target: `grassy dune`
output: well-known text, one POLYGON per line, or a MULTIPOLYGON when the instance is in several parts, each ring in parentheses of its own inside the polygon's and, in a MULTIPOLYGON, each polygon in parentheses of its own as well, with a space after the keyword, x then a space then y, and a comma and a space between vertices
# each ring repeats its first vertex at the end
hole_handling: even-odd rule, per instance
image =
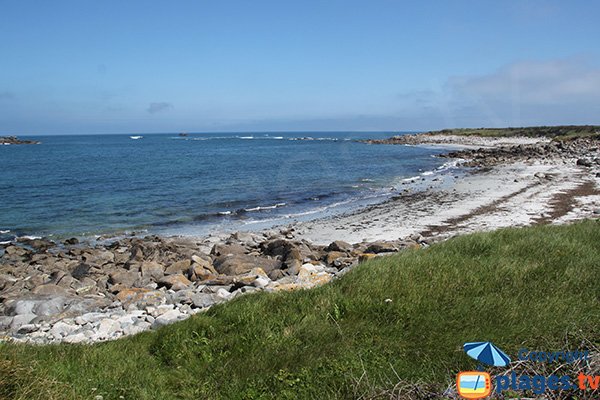
POLYGON ((387 396, 404 385, 417 383, 428 390, 441 391, 454 380, 457 370, 474 368, 476 364, 461 351, 462 342, 477 340, 491 340, 513 356, 523 345, 533 349, 561 349, 566 336, 576 335, 598 343, 600 339, 600 284, 600 222, 587 221, 576 225, 509 229, 460 237, 420 250, 412 250, 366 263, 333 283, 314 290, 287 293, 255 294, 242 297, 185 321, 159 330, 112 342, 93 345, 61 345, 38 347, 10 344, 0 345, 0 398, 19 399, 93 399, 97 394, 106 399, 242 399, 275 398, 282 399, 371 397, 380 394, 387 396))
POLYGON ((586 125, 580 126, 550 126, 528 127, 492 128, 472 128, 446 129, 439 131, 433 131, 427 133, 434 134, 461 135, 470 136, 497 137, 523 136, 528 137, 549 137, 558 140, 569 140, 582 137, 595 138, 600 138, 600 126, 586 125))

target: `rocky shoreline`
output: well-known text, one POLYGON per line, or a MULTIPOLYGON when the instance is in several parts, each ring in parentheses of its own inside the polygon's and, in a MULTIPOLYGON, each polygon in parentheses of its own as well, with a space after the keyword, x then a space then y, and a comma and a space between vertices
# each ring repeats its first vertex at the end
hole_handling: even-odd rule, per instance
POLYGON ((600 166, 600 141, 592 139, 576 139, 571 141, 554 141, 545 143, 527 144, 521 144, 514 146, 500 146, 491 148, 487 148, 453 151, 443 155, 441 157, 456 158, 460 158, 468 160, 462 165, 470 167, 486 167, 514 162, 527 161, 535 159, 543 161, 561 159, 574 159, 577 166, 589 167, 600 166))
POLYGON ((397 251, 405 247, 421 245, 415 240, 351 244, 337 241, 327 246, 318 246, 304 240, 296 240, 292 228, 260 233, 234 233, 226 239, 210 238, 200 241, 183 238, 163 238, 155 236, 127 238, 92 247, 72 239, 59 243, 44 239, 26 239, 6 247, 0 263, 0 331, 13 340, 37 343, 68 342, 92 342, 113 339, 155 328, 186 318, 211 306, 247 293, 308 288, 328 282, 363 260, 397 251))
POLYGON ((0 145, 10 145, 31 144, 40 144, 41 142, 33 140, 23 140, 19 139, 15 136, 6 136, 4 137, 0 137, 0 145))
MULTIPOLYGON (((443 141, 448 135, 408 135, 403 139, 393 138, 373 144, 425 144, 460 145, 462 150, 452 151, 442 156, 459 159, 473 174, 461 179, 448 171, 449 184, 419 193, 408 190, 388 202, 368 207, 355 214, 296 224, 283 228, 255 233, 240 232, 203 238, 165 237, 127 237, 94 244, 80 242, 74 238, 58 243, 45 239, 21 239, 0 246, 0 339, 36 343, 88 343, 114 339, 152 329, 187 318, 214 305, 247 293, 304 289, 329 282, 365 260, 394 253, 406 248, 419 248, 452 235, 498 227, 567 221, 600 216, 600 192, 598 188, 600 173, 600 141, 593 139, 578 139, 570 141, 552 141, 542 138, 462 138, 443 141)), ((431 180, 442 182, 445 178, 441 176, 431 180)))
POLYGON ((465 159, 460 165, 468 167, 486 167, 516 162, 537 160, 542 161, 555 161, 559 160, 568 162, 572 159, 576 160, 576 165, 587 167, 600 166, 600 140, 593 138, 578 138, 570 140, 559 140, 553 141, 546 138, 511 137, 479 137, 452 135, 444 135, 428 133, 396 136, 386 139, 376 139, 363 141, 368 144, 409 145, 439 145, 450 146, 454 145, 464 147, 460 150, 452 151, 439 156, 446 158, 465 159))
POLYGON ((362 140, 361 142, 368 144, 408 145, 416 146, 417 145, 424 145, 457 146, 463 148, 472 148, 476 149, 483 148, 488 148, 505 145, 512 146, 522 144, 533 144, 550 142, 550 139, 543 137, 488 137, 470 136, 446 134, 428 133, 421 133, 419 134, 410 134, 394 136, 384 139, 374 139, 362 140))

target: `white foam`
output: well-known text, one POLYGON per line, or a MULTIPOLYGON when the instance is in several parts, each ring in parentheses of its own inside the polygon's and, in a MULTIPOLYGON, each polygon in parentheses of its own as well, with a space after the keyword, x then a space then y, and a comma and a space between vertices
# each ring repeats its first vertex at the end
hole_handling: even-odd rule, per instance
POLYGON ((219 215, 229 215, 233 213, 230 211, 221 211, 223 212, 218 212, 219 215))
POLYGON ((0 230, 0 234, 3 234, 10 233, 10 230, 0 230))
POLYGON ((402 179, 402 181, 407 181, 405 182, 412 181, 419 178, 419 176, 415 176, 411 177, 402 179))
POLYGON ((267 206, 259 206, 251 208, 244 209, 245 211, 250 212, 258 211, 263 210, 274 209, 280 207, 282 207, 286 205, 286 203, 276 203, 278 204, 267 206))
POLYGON ((0 245, 6 245, 12 243, 11 241, 2 241, 1 240, 0 245))

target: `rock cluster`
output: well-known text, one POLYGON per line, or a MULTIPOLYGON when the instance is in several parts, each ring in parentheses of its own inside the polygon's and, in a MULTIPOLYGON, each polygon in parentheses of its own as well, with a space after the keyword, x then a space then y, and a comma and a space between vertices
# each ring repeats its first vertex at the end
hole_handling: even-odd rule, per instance
POLYGON ((226 238, 211 238, 195 240, 185 238, 131 237, 94 245, 73 239, 58 243, 44 239, 24 239, 6 246, 0 259, 0 332, 14 339, 42 343, 61 341, 70 342, 91 342, 111 339, 140 332, 184 319, 217 303, 231 299, 240 294, 263 290, 272 291, 308 288, 325 283, 359 262, 380 255, 398 251, 401 247, 418 246, 415 240, 350 244, 336 240, 327 246, 318 246, 304 240, 295 240, 292 228, 275 232, 266 232, 259 234, 238 232, 226 238))
POLYGON ((372 139, 360 140, 360 142, 371 144, 392 144, 409 145, 432 144, 448 144, 448 137, 433 136, 428 134, 422 133, 424 134, 407 134, 403 135, 393 136, 389 138, 381 139, 372 139))
POLYGON ((490 148, 482 148, 470 150, 463 150, 450 152, 446 154, 441 155, 441 157, 467 159, 463 166, 482 167, 508 163, 512 162, 534 160, 546 161, 561 159, 564 161, 576 160, 576 165, 588 167, 600 166, 600 140, 580 138, 568 141, 554 141, 545 143, 527 144, 523 144, 511 146, 501 146, 490 148))
POLYGON ((27 144, 37 144, 41 143, 39 141, 29 140, 21 140, 14 136, 7 136, 5 137, 0 137, 0 145, 6 145, 27 144))

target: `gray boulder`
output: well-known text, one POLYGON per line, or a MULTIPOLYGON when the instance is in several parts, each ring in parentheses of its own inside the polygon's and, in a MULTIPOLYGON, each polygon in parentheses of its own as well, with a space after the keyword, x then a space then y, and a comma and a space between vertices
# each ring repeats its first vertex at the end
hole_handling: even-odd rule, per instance
POLYGON ((209 307, 216 303, 216 301, 213 295, 212 294, 204 293, 197 293, 191 296, 192 303, 193 303, 195 307, 200 308, 204 308, 209 307))
POLYGON ((21 326, 29 324, 37 317, 35 314, 20 314, 22 315, 17 315, 13 317, 11 322, 10 329, 15 332, 17 332, 21 326))
POLYGON ((143 278, 150 278, 155 280, 160 279, 164 276, 164 267, 160 264, 154 261, 146 261, 141 264, 140 270, 143 278))
POLYGON ((124 335, 134 335, 150 329, 152 325, 148 322, 144 321, 139 321, 132 325, 127 326, 123 328, 123 331, 124 335))
POLYGON ((152 329, 156 329, 162 326, 170 324, 179 320, 183 319, 187 316, 176 309, 174 309, 166 312, 156 318, 152 325, 152 329))
POLYGON ((257 267, 262 268, 267 273, 272 271, 281 267, 281 263, 280 261, 263 257, 259 257, 248 255, 235 255, 229 256, 225 255, 216 258, 213 265, 218 273, 228 275, 238 275, 246 273, 257 267))
POLYGON ((276 240, 271 240, 260 244, 260 248, 264 254, 272 256, 283 256, 287 254, 293 247, 295 247, 293 243, 287 240, 283 239, 274 239, 276 240))
POLYGON ((90 265, 83 263, 79 263, 71 272, 71 276, 76 279, 81 279, 85 277, 89 274, 91 267, 90 265))
POLYGON ((159 286, 164 286, 175 291, 188 289, 187 288, 192 284, 186 277, 181 274, 175 275, 169 275, 165 276, 158 281, 159 286))
POLYGON ((352 245, 346 242, 342 241, 334 241, 325 249, 328 251, 344 252, 348 252, 352 251, 353 247, 352 245))
POLYGON ((82 332, 78 332, 80 333, 70 334, 63 338, 63 342, 68 343, 74 344, 75 343, 82 343, 88 341, 88 336, 84 333, 82 332))
POLYGON ((9 316, 21 315, 26 314, 34 314, 33 309, 37 304, 37 300, 17 300, 9 303, 5 309, 5 313, 9 316))
POLYGON ((13 317, 9 316, 0 316, 0 331, 4 331, 9 329, 12 323, 13 319, 13 317))
POLYGON ((69 294, 68 290, 55 284, 46 284, 37 287, 32 290, 33 294, 41 295, 56 296, 66 296, 69 294))
POLYGON ((387 242, 374 242, 370 244, 369 245, 366 250, 365 253, 373 253, 377 254, 387 252, 394 252, 398 251, 398 250, 395 245, 392 244, 387 242))
POLYGON ((171 264, 164 272, 167 275, 171 275, 184 274, 188 272, 192 262, 191 260, 181 260, 171 264))
POLYGON ((95 336, 99 339, 107 339, 112 337, 121 330, 121 326, 117 321, 110 318, 105 318, 100 321, 97 331, 95 336))
POLYGON ((69 324, 62 321, 57 321, 52 327, 49 332, 56 340, 61 339, 66 336, 76 331, 79 327, 74 324, 69 324))
POLYGON ((134 285, 139 278, 139 274, 135 271, 121 270, 110 274, 110 280, 112 284, 121 284, 130 287, 134 285))
POLYGON ((91 251, 83 254, 83 260, 88 263, 101 266, 109 263, 113 263, 115 260, 115 255, 110 251, 102 249, 94 249, 91 251))
POLYGON ((246 254, 247 250, 246 248, 238 244, 215 244, 211 251, 211 255, 217 256, 228 255, 241 255, 246 254))

